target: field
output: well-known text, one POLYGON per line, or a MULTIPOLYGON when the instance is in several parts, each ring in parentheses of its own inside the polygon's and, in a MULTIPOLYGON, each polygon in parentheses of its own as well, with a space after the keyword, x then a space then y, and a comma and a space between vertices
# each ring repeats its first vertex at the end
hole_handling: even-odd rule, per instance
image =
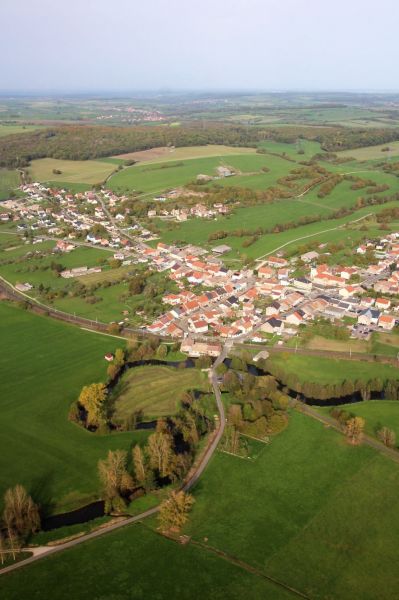
POLYGON ((98 497, 97 461, 106 455, 108 449, 124 448, 129 449, 134 440, 144 440, 146 434, 141 432, 106 435, 95 435, 68 421, 67 417, 70 404, 78 395, 83 385, 106 379, 106 365, 103 356, 123 343, 112 338, 80 330, 74 327, 32 314, 4 303, 0 303, 0 369, 2 376, 0 383, 0 406, 1 410, 0 443, 0 499, 8 486, 20 483, 26 486, 47 510, 56 511, 72 508, 98 497), (50 498, 54 501, 54 505, 48 504, 50 498))
MULTIPOLYGON (((365 432, 374 437, 375 437, 378 430, 385 426, 391 429, 395 432, 397 441, 399 441, 399 404, 397 401, 385 400, 371 400, 352 404, 342 405, 342 409, 359 416, 365 418, 365 432)), ((324 407, 317 407, 317 410, 325 414, 329 414, 330 408, 324 407)))
POLYGON ((314 599, 336 598, 349 600, 355 597, 367 600, 395 598, 397 589, 396 573, 393 566, 399 557, 398 545, 399 521, 394 500, 399 479, 399 466, 366 447, 349 447, 341 435, 298 413, 294 413, 286 430, 274 439, 254 462, 248 462, 222 454, 216 455, 194 492, 196 500, 187 533, 211 546, 241 559, 314 599))
POLYGON ((364 161, 377 159, 381 159, 381 161, 385 161, 392 156, 399 156, 399 141, 391 142, 384 144, 372 146, 368 146, 360 148, 342 151, 337 154, 340 156, 345 156, 352 157, 359 161, 364 161), (384 148, 389 148, 389 151, 383 151, 384 148))
POLYGON ((390 600, 396 597, 397 585, 395 565, 399 558, 398 544, 399 524, 395 501, 399 478, 399 466, 367 447, 349 447, 342 435, 300 413, 293 412, 287 429, 264 448, 256 460, 246 461, 221 453, 216 454, 193 492, 196 500, 185 532, 193 538, 190 544, 182 546, 157 535, 142 525, 136 525, 87 543, 0 579, 0 590, 11 600, 30 595, 41 599, 48 589, 57 588, 57 598, 116 597, 122 599, 153 597, 164 599, 178 596, 184 598, 241 598, 277 600, 296 596, 243 569, 237 570, 228 557, 236 557, 262 574, 272 577, 315 600, 337 599, 390 600))
POLYGON ((296 374, 301 382, 308 382, 324 384, 335 384, 347 380, 355 381, 358 380, 367 381, 373 378, 379 378, 383 380, 388 378, 399 379, 399 369, 388 364, 354 361, 341 359, 325 358, 295 354, 278 353, 280 354, 274 354, 269 358, 272 368, 274 366, 284 370, 285 374, 296 374))
POLYGON ((177 159, 139 164, 123 169, 110 178, 109 187, 115 191, 133 190, 144 193, 149 196, 170 189, 187 184, 196 179, 197 175, 202 174, 213 176, 217 175, 216 168, 221 165, 233 167, 242 174, 218 180, 218 184, 251 187, 255 189, 267 188, 280 177, 287 174, 296 164, 275 156, 250 153, 239 154, 231 153, 214 155, 196 158, 177 159), (268 167, 271 172, 263 173, 259 170, 263 167, 268 167))
POLYGON ((19 174, 16 170, 0 169, 0 200, 5 200, 9 198, 10 192, 15 192, 16 188, 19 186, 20 182, 19 174))
POLYGON ((39 129, 39 126, 21 125, 10 125, 2 123, 0 123, 0 137, 11 135, 13 134, 24 133, 31 131, 33 131, 39 129))
POLYGON ((60 183, 71 183, 98 184, 105 180, 116 168, 114 164, 102 161, 91 160, 83 161, 60 160, 49 158, 45 158, 32 161, 29 171, 32 181, 49 182, 53 185, 60 185, 60 183), (55 174, 52 170, 60 170, 61 174, 55 174))
POLYGON ((124 419, 136 411, 143 411, 144 420, 151 420, 166 416, 175 414, 178 408, 178 404, 183 392, 190 390, 201 390, 206 388, 206 379, 202 372, 195 368, 184 370, 166 366, 143 366, 132 369, 125 373, 115 390, 115 411, 114 416, 115 420, 124 419))
POLYGON ((56 594, 57 600, 90 600, 94 599, 141 600, 148 598, 167 600, 177 597, 183 600, 221 600, 225 598, 240 600, 245 597, 255 600, 288 600, 292 595, 277 586, 193 545, 182 546, 149 530, 143 525, 134 525, 95 541, 87 543, 9 575, 0 577, 0 592, 4 600, 20 600, 29 596, 33 600, 48 598, 49 590, 56 594))
POLYGON ((126 160, 135 160, 139 162, 160 162, 198 158, 203 157, 222 156, 238 154, 254 154, 256 149, 250 148, 233 147, 220 145, 208 145, 204 146, 177 147, 175 148, 165 147, 154 148, 147 150, 117 155, 115 158, 126 160))

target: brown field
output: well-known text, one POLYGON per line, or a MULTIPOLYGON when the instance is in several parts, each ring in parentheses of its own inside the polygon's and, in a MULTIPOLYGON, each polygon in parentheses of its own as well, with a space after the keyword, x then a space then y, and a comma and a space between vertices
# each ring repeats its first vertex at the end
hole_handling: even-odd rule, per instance
POLYGON ((352 339, 348 341, 344 341, 329 339, 319 336, 314 336, 306 345, 307 348, 314 350, 321 350, 341 352, 349 352, 350 350, 353 352, 365 353, 370 351, 370 343, 365 341, 352 339))
POLYGON ((198 158, 203 157, 209 157, 223 155, 254 154, 255 148, 237 147, 232 147, 221 145, 208 145, 206 146, 199 146, 172 148, 166 147, 155 148, 147 150, 128 153, 117 155, 112 158, 118 158, 126 160, 135 160, 141 162, 164 162, 169 160, 198 158))

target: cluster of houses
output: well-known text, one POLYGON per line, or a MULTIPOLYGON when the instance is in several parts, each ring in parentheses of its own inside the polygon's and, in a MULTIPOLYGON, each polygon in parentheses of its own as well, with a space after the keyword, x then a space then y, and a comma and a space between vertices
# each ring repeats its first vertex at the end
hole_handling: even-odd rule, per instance
MULTIPOLYGON (((377 241, 370 241, 355 250, 358 255, 370 255, 373 259, 366 267, 323 264, 322 245, 319 252, 311 251, 300 256, 301 262, 298 270, 298 257, 287 259, 281 253, 258 262, 256 268, 231 269, 225 266, 220 256, 231 249, 225 245, 213 247, 211 251, 190 244, 180 247, 159 242, 156 247, 148 245, 147 231, 138 224, 129 227, 125 225, 124 197, 119 197, 109 191, 69 193, 64 190, 54 190, 38 183, 21 186, 29 201, 9 200, 11 213, 1 213, 17 220, 21 227, 46 224, 49 234, 65 238, 57 240, 55 251, 66 254, 74 249, 78 237, 90 245, 116 249, 113 256, 124 264, 148 263, 150 269, 164 273, 174 284, 175 292, 165 294, 163 298, 165 309, 153 322, 144 326, 149 332, 164 336, 183 339, 185 344, 200 344, 191 350, 190 355, 212 354, 211 338, 261 341, 272 335, 288 337, 296 334, 299 326, 310 323, 319 317, 342 322, 343 317, 349 317, 354 324, 353 335, 358 335, 357 326, 361 327, 362 333, 380 329, 390 332, 398 322, 398 307, 392 297, 399 294, 399 233, 390 234, 377 241), (96 230, 106 231, 102 235, 96 234, 96 230), (42 200, 51 200, 45 206, 42 200), (133 231, 134 237, 126 233, 133 231)), ((227 212, 225 205, 215 204, 211 210, 201 203, 176 213, 169 211, 149 211, 148 216, 161 216, 165 212, 179 220, 185 219, 180 215, 206 217, 227 212)), ((97 268, 80 267, 60 273, 63 278, 78 277, 101 269, 97 268)))
POLYGON ((225 215, 229 213, 229 209, 227 205, 220 203, 215 203, 212 209, 201 203, 198 203, 190 208, 174 208, 170 210, 164 209, 158 211, 155 209, 148 210, 147 216, 150 218, 158 217, 162 219, 166 219, 180 221, 186 221, 189 217, 204 218, 208 219, 216 217, 219 215, 225 215))

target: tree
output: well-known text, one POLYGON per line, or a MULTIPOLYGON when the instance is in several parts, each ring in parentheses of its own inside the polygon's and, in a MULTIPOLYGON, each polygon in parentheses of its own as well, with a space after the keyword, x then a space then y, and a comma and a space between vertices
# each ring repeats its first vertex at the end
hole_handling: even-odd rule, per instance
POLYGON ((148 437, 148 449, 149 461, 151 468, 157 471, 160 477, 165 477, 169 476, 171 472, 172 454, 172 436, 168 433, 158 431, 148 437))
POLYGON ((188 521, 188 514, 194 503, 194 499, 191 495, 186 493, 183 491, 172 491, 167 499, 161 503, 159 513, 159 519, 160 525, 163 530, 168 530, 172 528, 179 529, 188 521))
POLYGON ((161 359, 167 358, 166 357, 168 353, 168 348, 165 344, 161 344, 158 349, 157 352, 157 356, 161 359))
POLYGON ((346 421, 345 428, 345 433, 347 438, 350 443, 355 444, 359 443, 362 437, 365 425, 365 421, 362 417, 357 416, 350 418, 346 421))
POLYGON ((94 383, 88 386, 84 386, 79 397, 79 404, 84 407, 87 412, 87 425, 97 427, 105 422, 105 412, 106 386, 102 383, 94 383))
POLYGON ((119 450, 112 451, 110 450, 106 459, 98 461, 98 471, 100 479, 103 485, 105 497, 105 511, 109 513, 114 510, 119 512, 124 509, 125 503, 123 497, 126 493, 133 488, 134 484, 133 479, 126 469, 127 461, 127 451, 119 450))
POLYGON ((29 534, 36 531, 40 528, 40 518, 38 506, 34 502, 22 485, 17 485, 13 488, 9 488, 6 492, 4 498, 4 506, 3 517, 7 530, 10 542, 16 537, 24 538, 29 534))
POLYGON ((141 448, 138 444, 134 446, 132 454, 134 467, 134 470, 137 483, 145 488, 147 477, 147 471, 145 462, 145 458, 141 448))
POLYGON ((387 427, 383 426, 377 433, 377 435, 379 439, 384 445, 388 447, 393 448, 396 446, 396 436, 395 432, 387 427))

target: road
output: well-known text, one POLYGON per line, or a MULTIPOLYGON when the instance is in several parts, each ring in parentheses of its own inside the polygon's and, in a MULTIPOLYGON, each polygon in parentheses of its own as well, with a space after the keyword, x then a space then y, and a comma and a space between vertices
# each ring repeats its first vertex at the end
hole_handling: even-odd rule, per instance
MULTIPOLYGON (((209 377, 215 396, 219 417, 218 427, 210 442, 192 471, 189 473, 187 481, 180 487, 184 491, 189 491, 197 482, 206 468, 213 455, 224 432, 225 424, 225 413, 220 390, 218 383, 216 370, 226 357, 230 347, 230 343, 227 343, 209 371, 209 377)), ((94 539, 121 528, 135 523, 155 514, 159 511, 159 504, 158 506, 118 522, 106 528, 94 531, 78 538, 52 547, 43 546, 35 549, 35 554, 28 558, 17 563, 11 565, 0 570, 0 575, 11 572, 49 556, 94 539)))

